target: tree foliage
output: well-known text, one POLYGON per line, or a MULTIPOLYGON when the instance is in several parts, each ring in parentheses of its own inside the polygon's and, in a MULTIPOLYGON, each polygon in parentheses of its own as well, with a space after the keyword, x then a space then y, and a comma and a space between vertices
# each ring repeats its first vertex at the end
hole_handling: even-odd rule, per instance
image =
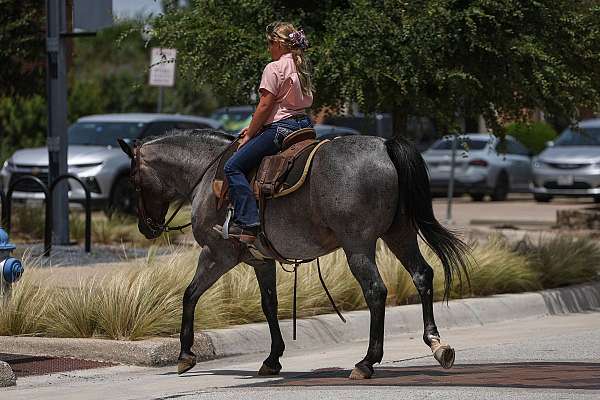
POLYGON ((34 94, 43 94, 45 90, 44 80, 45 62, 45 11, 44 4, 38 0, 0 0, 0 52, 2 60, 0 64, 0 97, 13 95, 26 96, 34 94))
POLYGON ((232 0, 224 3, 210 0, 195 0, 189 8, 171 12, 155 19, 156 37, 161 44, 178 48, 185 71, 196 83, 210 84, 224 102, 248 102, 255 92, 262 68, 268 60, 263 29, 272 20, 285 19, 305 28, 313 45, 309 53, 314 63, 317 87, 316 106, 338 107, 356 101, 365 112, 384 111, 392 112, 395 118, 395 133, 400 134, 408 114, 433 117, 441 127, 451 130, 459 119, 484 115, 489 125, 498 129, 500 119, 520 119, 525 108, 540 108, 554 115, 573 117, 581 107, 597 109, 600 99, 600 9, 597 0, 359 0, 335 1, 232 0))

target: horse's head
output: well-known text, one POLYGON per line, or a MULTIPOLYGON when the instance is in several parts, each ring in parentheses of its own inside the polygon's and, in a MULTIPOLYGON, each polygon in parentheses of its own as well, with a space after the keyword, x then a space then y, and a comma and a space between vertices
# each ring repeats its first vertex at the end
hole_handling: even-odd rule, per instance
MULTIPOLYGON (((172 191, 168 186, 163 183, 157 172, 147 160, 142 157, 142 145, 135 144, 133 148, 124 140, 118 138, 118 142, 124 152, 131 158, 130 179, 135 189, 137 196, 137 204, 138 226, 140 232, 148 239, 154 239, 160 236, 164 230, 165 217, 169 207, 171 197, 173 197, 172 191)), ((145 156, 149 161, 153 158, 149 151, 145 156)))

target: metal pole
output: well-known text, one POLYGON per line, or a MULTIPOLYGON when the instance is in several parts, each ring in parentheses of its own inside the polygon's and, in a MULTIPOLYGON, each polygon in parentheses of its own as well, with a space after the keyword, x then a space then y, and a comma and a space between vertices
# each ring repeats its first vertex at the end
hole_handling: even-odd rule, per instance
POLYGON ((157 106, 157 113, 161 113, 162 112, 164 97, 164 87, 162 86, 159 87, 159 92, 157 106))
POLYGON ((448 188, 448 193, 447 212, 446 217, 447 223, 452 223, 452 204, 454 192, 455 165, 457 145, 457 140, 456 135, 452 135, 451 157, 450 176, 448 188))
MULTIPOLYGON (((62 33, 67 31, 66 5, 65 0, 46 0, 47 20, 47 85, 48 123, 47 140, 49 156, 49 175, 48 179, 50 183, 59 176, 68 172, 67 159, 68 146, 67 141, 67 80, 66 47, 62 33)), ((68 183, 64 181, 59 183, 51 195, 52 201, 53 238, 55 244, 69 244, 68 207, 68 183)))

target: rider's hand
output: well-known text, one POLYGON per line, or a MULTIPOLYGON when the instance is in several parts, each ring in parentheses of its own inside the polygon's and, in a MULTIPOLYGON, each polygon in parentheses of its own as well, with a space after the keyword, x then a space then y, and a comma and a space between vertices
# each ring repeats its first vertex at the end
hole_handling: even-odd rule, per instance
POLYGON ((251 138, 250 136, 246 134, 248 129, 249 128, 244 128, 240 133, 239 138, 240 136, 238 143, 238 149, 240 148, 248 142, 251 138))

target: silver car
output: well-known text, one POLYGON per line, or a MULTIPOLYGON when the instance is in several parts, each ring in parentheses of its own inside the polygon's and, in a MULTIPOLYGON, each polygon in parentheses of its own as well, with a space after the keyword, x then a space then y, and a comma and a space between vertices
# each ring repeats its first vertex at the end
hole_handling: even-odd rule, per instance
MULTIPOLYGON (((93 115, 80 118, 68 129, 68 170, 82 179, 90 189, 94 207, 125 212, 133 212, 135 204, 134 193, 129 182, 130 161, 117 144, 116 139, 121 138, 132 141, 136 139, 163 134, 170 129, 220 128, 220 123, 212 119, 181 115, 131 113, 133 114, 122 114, 93 115)), ((0 188, 6 192, 11 182, 24 175, 35 175, 47 184, 48 178, 48 147, 17 150, 5 163, 0 173, 0 188)), ((43 193, 33 182, 25 181, 17 184, 12 197, 16 200, 44 199, 43 193)), ((79 184, 74 181, 69 181, 69 199, 74 202, 83 202, 85 195, 79 184)))
POLYGON ((594 197, 595 202, 600 202, 600 118, 581 122, 576 129, 569 128, 562 132, 560 136, 533 160, 533 167, 534 177, 531 188, 536 200, 540 202, 548 202, 555 196, 594 197))
MULTIPOLYGON (((508 135, 503 143, 492 134, 467 134, 458 137, 455 170, 455 190, 457 194, 467 193, 476 201, 481 201, 488 194, 494 202, 505 200, 509 192, 528 192, 532 176, 530 151, 514 138, 508 135)), ((423 155, 428 167, 432 194, 447 194, 451 167, 451 152, 452 140, 448 137, 435 142, 423 155)))

